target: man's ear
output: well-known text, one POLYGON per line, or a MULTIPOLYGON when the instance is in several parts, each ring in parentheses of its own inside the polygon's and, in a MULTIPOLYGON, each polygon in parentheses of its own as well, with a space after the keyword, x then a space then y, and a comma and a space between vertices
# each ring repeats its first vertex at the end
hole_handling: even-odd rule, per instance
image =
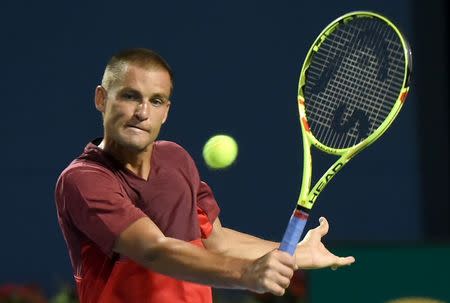
POLYGON ((106 107, 107 93, 105 89, 100 85, 98 85, 95 90, 95 106, 97 110, 103 113, 104 113, 106 107))
POLYGON ((163 125, 166 121, 167 120, 170 107, 171 103, 169 100, 166 105, 167 106, 164 118, 163 119, 162 123, 163 125))

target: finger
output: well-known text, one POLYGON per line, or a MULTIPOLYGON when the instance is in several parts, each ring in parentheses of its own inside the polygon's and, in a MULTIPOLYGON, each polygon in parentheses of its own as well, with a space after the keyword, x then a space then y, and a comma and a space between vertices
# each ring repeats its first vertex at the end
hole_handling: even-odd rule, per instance
POLYGON ((295 267, 297 266, 295 262, 295 257, 292 256, 287 253, 279 251, 273 254, 274 257, 273 262, 270 262, 270 266, 273 270, 275 272, 278 274, 283 276, 290 280, 292 278, 294 271, 295 267))
POLYGON ((355 258, 353 256, 350 256, 346 257, 339 257, 336 263, 336 265, 341 266, 345 266, 350 265, 355 262, 355 258))
POLYGON ((276 279, 277 279, 276 283, 281 287, 284 289, 286 289, 290 284, 290 280, 292 276, 288 277, 282 275, 278 275, 276 279))
POLYGON ((271 280, 267 280, 265 284, 266 292, 269 292, 277 296, 281 296, 284 295, 285 291, 285 288, 284 288, 278 284, 271 280))
POLYGON ((332 270, 335 270, 339 268, 339 267, 346 266, 350 265, 355 262, 355 258, 352 256, 348 256, 350 257, 337 257, 335 262, 331 267, 332 270))
POLYGON ((284 277, 289 280, 291 279, 294 273, 294 268, 286 266, 287 265, 281 265, 273 269, 279 274, 279 275, 284 277))
POLYGON ((299 267, 297 263, 297 255, 298 254, 294 253, 293 258, 294 264, 292 265, 294 265, 292 269, 295 271, 299 269, 299 267))
POLYGON ((326 218, 324 217, 320 217, 319 220, 320 224, 318 228, 319 231, 321 236, 325 236, 328 233, 329 229, 329 224, 326 218))
POLYGON ((276 260, 280 262, 279 263, 284 265, 292 269, 294 269, 296 265, 295 255, 293 256, 292 257, 289 253, 277 250, 273 251, 273 253, 276 260))

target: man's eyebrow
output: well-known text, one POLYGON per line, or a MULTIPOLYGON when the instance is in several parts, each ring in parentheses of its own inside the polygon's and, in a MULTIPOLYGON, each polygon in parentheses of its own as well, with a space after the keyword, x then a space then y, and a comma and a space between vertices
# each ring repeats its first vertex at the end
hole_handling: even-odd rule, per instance
POLYGON ((121 93, 126 92, 130 92, 137 93, 141 95, 140 91, 137 90, 133 88, 129 87, 124 87, 122 88, 117 92, 121 93))
MULTIPOLYGON (((131 87, 124 87, 120 89, 119 89, 117 93, 119 94, 126 93, 132 93, 137 94, 142 97, 143 96, 141 92, 138 90, 131 87)), ((163 93, 153 93, 151 96, 151 98, 160 98, 166 101, 169 101, 169 96, 163 93)))

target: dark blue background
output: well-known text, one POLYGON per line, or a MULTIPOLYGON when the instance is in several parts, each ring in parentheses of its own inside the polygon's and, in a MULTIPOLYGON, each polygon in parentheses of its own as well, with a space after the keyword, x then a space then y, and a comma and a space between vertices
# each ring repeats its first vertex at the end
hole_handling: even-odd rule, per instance
MULTIPOLYGON (((325 25, 346 12, 356 10, 374 10, 392 19, 410 40, 414 52, 416 48, 423 52, 415 60, 415 68, 425 65, 421 58, 429 58, 421 44, 423 37, 415 32, 418 5, 410 1, 354 1, 198 1, 194 3, 182 1, 124 2, 117 1, 75 2, 61 1, 31 2, 9 1, 0 3, 2 48, 2 112, 1 131, 3 138, 1 157, 3 166, 0 265, 0 282, 37 282, 50 290, 65 281, 72 281, 70 263, 56 218, 53 196, 54 185, 61 170, 80 153, 89 140, 102 135, 101 118, 93 103, 94 88, 101 80, 104 67, 110 56, 122 48, 139 47, 152 48, 165 57, 175 71, 175 88, 170 116, 159 138, 175 141, 184 146, 196 160, 203 179, 211 185, 222 208, 221 219, 224 225, 265 238, 279 240, 298 197, 302 171, 302 147, 296 101, 298 74, 310 45, 325 25), (202 145, 215 133, 226 133, 236 137, 240 150, 236 164, 224 171, 209 171, 201 158, 202 145)), ((391 128, 377 143, 362 153, 339 174, 321 195, 311 217, 310 226, 316 225, 318 216, 326 216, 332 224, 328 240, 338 242, 422 242, 428 240, 425 191, 422 155, 423 137, 420 126, 425 118, 419 114, 425 97, 427 76, 413 76, 411 93, 404 108, 391 128)), ((427 148, 429 155, 443 147, 442 138, 427 148)), ((314 161, 315 169, 326 169, 329 161, 314 161)), ((432 77, 445 80, 446 75, 438 71, 432 77)), ((441 95, 441 103, 447 103, 446 94, 441 95)), ((448 178, 448 167, 440 173, 448 178)), ((446 192, 437 198, 447 199, 446 192)), ((447 124, 446 106, 443 113, 447 124)))

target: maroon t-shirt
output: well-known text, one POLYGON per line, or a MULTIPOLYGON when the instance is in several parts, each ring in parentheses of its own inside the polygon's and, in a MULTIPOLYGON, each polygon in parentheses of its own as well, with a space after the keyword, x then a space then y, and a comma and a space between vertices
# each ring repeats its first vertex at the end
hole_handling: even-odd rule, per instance
POLYGON ((201 181, 194 161, 184 149, 175 143, 166 141, 158 141, 154 143, 148 180, 144 180, 122 166, 113 158, 93 143, 87 145, 82 155, 73 161, 61 174, 57 182, 55 195, 59 222, 68 247, 79 295, 80 303, 159 302, 211 302, 211 289, 206 286, 177 280, 154 272, 143 267, 127 258, 114 253, 112 249, 117 236, 139 218, 147 216, 155 223, 166 236, 190 242, 203 248, 201 238, 206 238, 212 230, 212 224, 218 215, 219 208, 209 186, 201 181))

